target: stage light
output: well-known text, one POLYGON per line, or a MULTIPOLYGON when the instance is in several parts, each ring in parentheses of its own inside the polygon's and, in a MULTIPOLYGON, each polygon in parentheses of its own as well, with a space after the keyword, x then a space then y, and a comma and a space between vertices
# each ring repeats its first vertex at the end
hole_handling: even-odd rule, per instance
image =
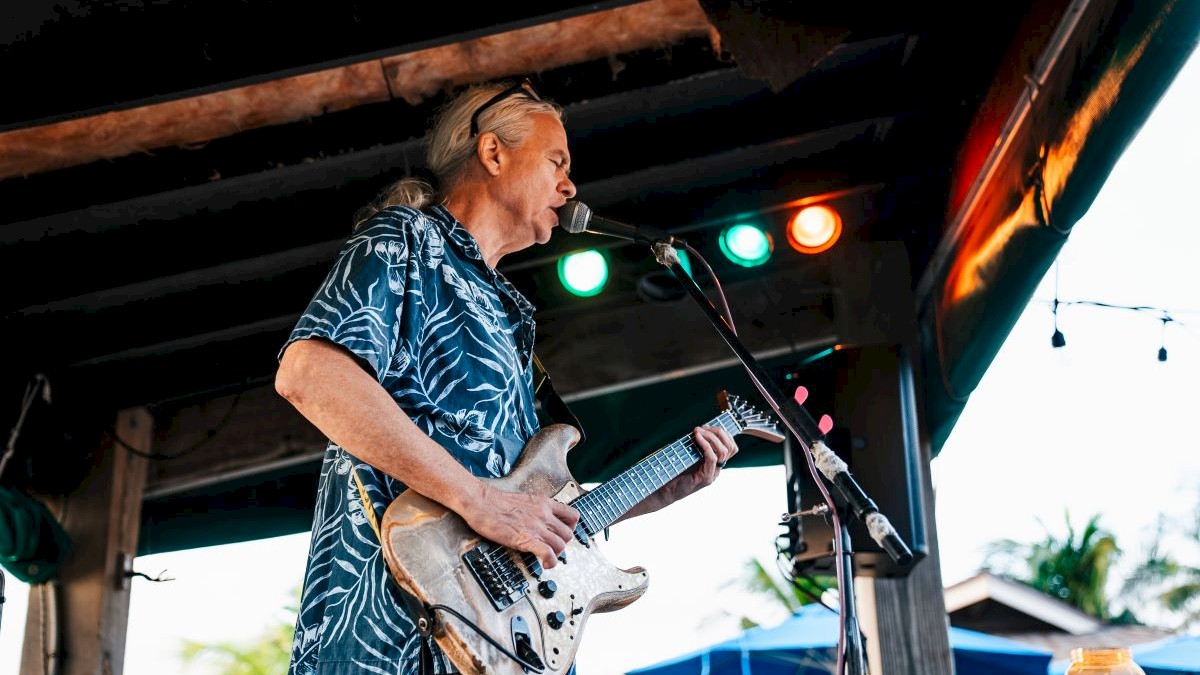
POLYGON ((568 254, 560 258, 557 266, 560 280, 564 287, 572 294, 583 297, 588 297, 596 295, 602 291, 607 281, 609 275, 607 259, 600 251, 593 249, 568 254))
POLYGON ((826 205, 815 205, 806 207, 797 212, 788 222, 787 231, 789 244, 799 252, 807 254, 821 253, 834 245, 842 233, 842 220, 837 211, 826 205))
POLYGON ((742 222, 733 225, 722 232, 718 240, 719 246, 728 259, 736 264, 747 267, 753 267, 763 264, 771 255, 773 248, 773 242, 770 234, 753 224, 746 222, 742 222))

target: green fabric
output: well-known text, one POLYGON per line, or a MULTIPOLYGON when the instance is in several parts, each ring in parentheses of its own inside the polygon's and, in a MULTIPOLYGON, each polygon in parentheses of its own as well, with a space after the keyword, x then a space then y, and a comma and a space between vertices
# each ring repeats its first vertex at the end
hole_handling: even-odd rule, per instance
POLYGON ((34 584, 47 581, 56 575, 70 546, 70 539, 59 523, 42 503, 20 492, 0 486, 0 563, 16 577, 25 583, 34 584))

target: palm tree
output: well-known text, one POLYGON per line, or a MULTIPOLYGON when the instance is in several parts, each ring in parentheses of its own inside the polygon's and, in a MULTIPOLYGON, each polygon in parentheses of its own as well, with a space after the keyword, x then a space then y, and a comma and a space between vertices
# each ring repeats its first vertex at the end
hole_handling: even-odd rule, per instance
POLYGON ((1145 557, 1135 568, 1123 586, 1122 593, 1129 598, 1130 604, 1135 603, 1142 606, 1157 603, 1163 608, 1175 625, 1170 628, 1182 631, 1194 624, 1200 623, 1200 567, 1181 563, 1163 550, 1164 539, 1173 534, 1172 530, 1178 529, 1180 543, 1186 542, 1190 544, 1194 553, 1200 553, 1200 502, 1198 502, 1191 525, 1184 527, 1173 527, 1165 516, 1160 516, 1154 537, 1145 557))
MULTIPOLYGON (((1044 540, 1033 543, 1018 542, 1010 539, 997 540, 988 545, 984 565, 989 571, 1014 579, 1062 600, 1101 620, 1111 619, 1106 588, 1110 570, 1121 553, 1114 536, 1099 526, 1100 514, 1093 515, 1078 536, 1067 513, 1067 537, 1061 540, 1047 530, 1044 540)), ((1121 617, 1122 622, 1134 620, 1132 615, 1126 614, 1121 617)))
MULTIPOLYGON (((821 598, 823 594, 836 588, 836 577, 785 574, 782 570, 778 573, 773 573, 757 558, 749 558, 745 563, 743 576, 730 583, 740 585, 751 593, 771 599, 775 605, 793 613, 805 605, 822 602, 821 598)), ((743 614, 738 621, 742 629, 752 628, 760 624, 743 614)))

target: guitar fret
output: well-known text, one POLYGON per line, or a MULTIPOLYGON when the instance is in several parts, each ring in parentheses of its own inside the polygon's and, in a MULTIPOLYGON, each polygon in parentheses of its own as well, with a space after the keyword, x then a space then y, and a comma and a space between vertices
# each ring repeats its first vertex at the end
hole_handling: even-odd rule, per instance
POLYGON ((635 503, 641 501, 645 496, 649 494, 646 490, 645 484, 641 481, 637 465, 634 465, 629 473, 630 482, 634 492, 635 499, 635 503))
MULTIPOLYGON (((617 476, 577 499, 573 504, 580 512, 583 530, 590 536, 606 528, 639 503, 703 459, 703 455, 689 433, 638 462, 617 476)), ((741 434, 742 430, 737 420, 729 411, 724 411, 704 425, 720 427, 733 435, 741 434)))

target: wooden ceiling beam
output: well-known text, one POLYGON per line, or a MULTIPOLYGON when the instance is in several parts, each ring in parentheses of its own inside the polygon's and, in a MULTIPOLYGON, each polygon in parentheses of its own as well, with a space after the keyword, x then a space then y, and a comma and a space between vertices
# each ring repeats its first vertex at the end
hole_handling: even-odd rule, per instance
POLYGON ((643 3, 532 26, 462 42, 188 98, 0 133, 0 180, 29 175, 167 147, 196 145, 251 129, 294 122, 357 106, 397 98, 414 105, 440 92, 466 84, 549 69, 619 53, 671 45, 692 37, 716 34, 696 0, 653 0, 643 3))

